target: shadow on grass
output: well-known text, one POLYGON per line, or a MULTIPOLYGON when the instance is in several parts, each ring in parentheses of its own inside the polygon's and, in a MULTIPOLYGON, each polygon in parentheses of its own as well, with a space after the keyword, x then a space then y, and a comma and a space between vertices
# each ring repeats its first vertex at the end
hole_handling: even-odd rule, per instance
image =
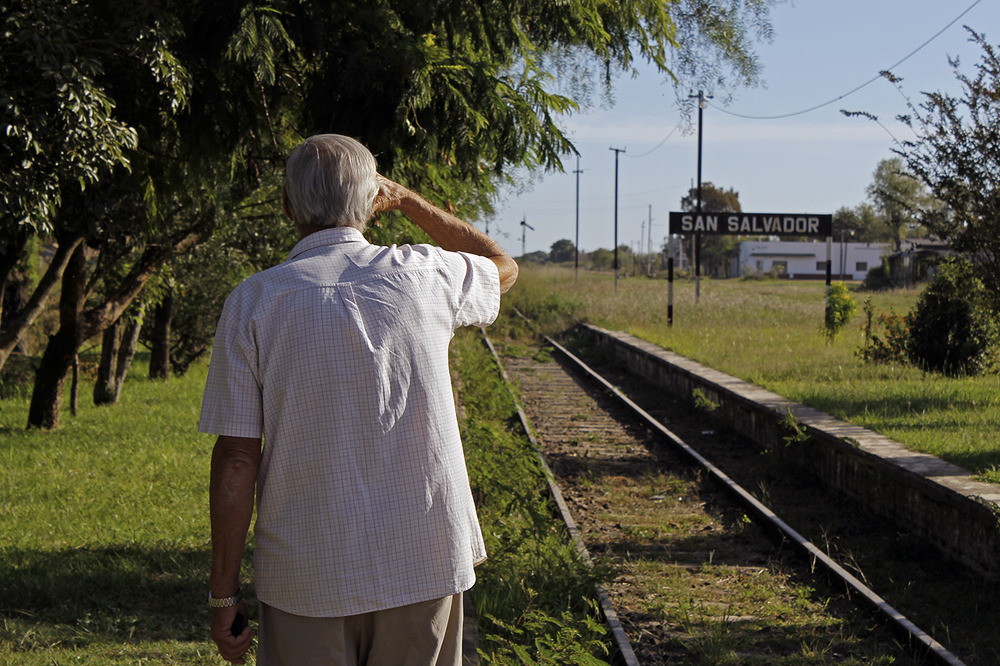
MULTIPOLYGON (((822 396, 807 396, 810 406, 829 414, 843 414, 848 420, 871 413, 880 415, 884 418, 895 419, 920 415, 919 422, 908 427, 923 429, 930 427, 962 427, 966 422, 962 416, 956 415, 955 410, 970 411, 983 408, 973 400, 923 396, 914 397, 889 395, 876 397, 854 396, 845 394, 836 397, 822 396), (927 413, 936 415, 931 419, 925 417, 927 413)), ((896 427, 906 427, 904 424, 896 427)))
MULTIPOLYGON (((901 422, 892 422, 886 426, 900 432, 933 432, 952 433, 960 431, 967 426, 968 418, 955 410, 966 412, 976 409, 975 404, 968 401, 923 397, 913 398, 889 397, 877 399, 856 399, 846 395, 836 398, 810 399, 809 404, 819 410, 829 414, 842 414, 845 421, 857 420, 869 413, 880 414, 886 420, 905 420, 901 422), (906 416, 919 415, 909 422, 905 422, 906 416)), ((972 448, 963 450, 954 446, 948 450, 938 453, 939 457, 977 474, 1000 467, 1000 451, 994 446, 987 446, 977 449, 972 448)))
POLYGON ((92 643, 171 640, 182 641, 207 640, 209 615, 205 601, 210 557, 208 549, 185 550, 164 545, 147 547, 125 546, 74 549, 50 552, 9 549, 0 549, 0 613, 6 631, 0 631, 0 640, 19 640, 10 633, 30 633, 51 644, 82 646, 92 643))

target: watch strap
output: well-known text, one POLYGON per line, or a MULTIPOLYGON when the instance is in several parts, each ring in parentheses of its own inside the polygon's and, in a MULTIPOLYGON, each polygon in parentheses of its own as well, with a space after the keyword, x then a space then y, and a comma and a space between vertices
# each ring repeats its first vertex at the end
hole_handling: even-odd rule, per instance
POLYGON ((222 608, 236 606, 244 600, 242 589, 238 589, 236 593, 232 596, 220 598, 213 597, 210 590, 208 600, 210 608, 222 608))

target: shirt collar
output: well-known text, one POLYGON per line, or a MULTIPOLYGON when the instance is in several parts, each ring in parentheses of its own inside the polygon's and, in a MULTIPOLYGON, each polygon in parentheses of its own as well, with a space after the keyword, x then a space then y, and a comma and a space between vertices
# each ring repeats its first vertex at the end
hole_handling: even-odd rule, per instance
POLYGON ((353 227, 332 227, 317 231, 300 240, 293 248, 289 254, 287 260, 291 260, 308 251, 329 245, 358 242, 368 244, 362 233, 353 227))

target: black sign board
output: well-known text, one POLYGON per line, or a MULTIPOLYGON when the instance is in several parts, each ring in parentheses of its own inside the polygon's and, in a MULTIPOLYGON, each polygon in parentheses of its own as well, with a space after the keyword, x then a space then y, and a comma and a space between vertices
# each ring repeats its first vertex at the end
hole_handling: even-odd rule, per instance
POLYGON ((832 214, 782 213, 757 213, 669 212, 669 234, 742 235, 793 237, 805 236, 812 237, 832 237, 832 214))

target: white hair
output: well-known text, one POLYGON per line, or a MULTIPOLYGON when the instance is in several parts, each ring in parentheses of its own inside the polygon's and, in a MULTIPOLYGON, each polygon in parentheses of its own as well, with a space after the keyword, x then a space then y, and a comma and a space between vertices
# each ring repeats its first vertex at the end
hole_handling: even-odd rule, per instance
POLYGON ((335 134, 323 134, 309 137, 291 153, 286 162, 285 190, 292 219, 297 225, 313 227, 353 227, 363 232, 373 213, 373 204, 378 188, 375 158, 367 148, 352 138, 335 134))

